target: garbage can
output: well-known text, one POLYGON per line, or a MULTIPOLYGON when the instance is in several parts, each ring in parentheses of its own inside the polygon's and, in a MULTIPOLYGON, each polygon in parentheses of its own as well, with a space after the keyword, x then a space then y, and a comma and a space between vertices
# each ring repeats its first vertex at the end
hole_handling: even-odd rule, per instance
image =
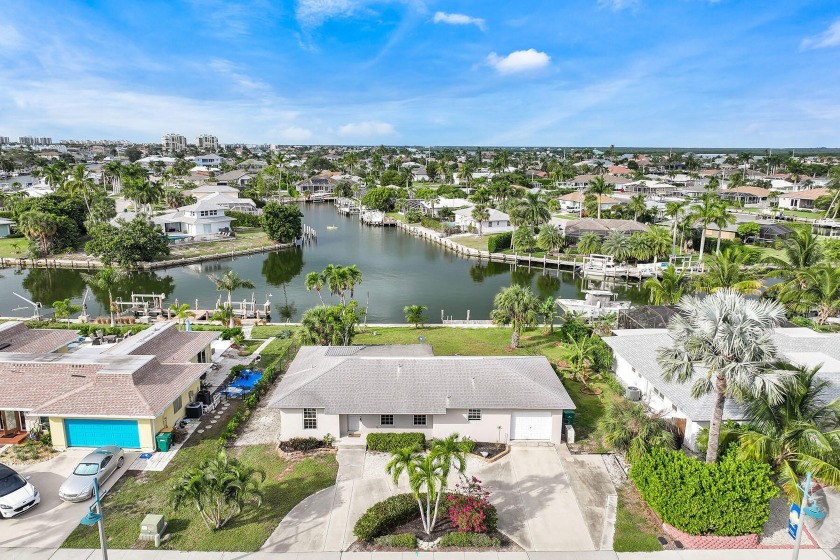
POLYGON ((170 449, 172 442, 172 431, 168 432, 162 432, 156 435, 156 441, 159 451, 164 452, 168 451, 170 449))
POLYGON ((574 425, 575 414, 575 410, 564 410, 563 413, 563 422, 566 424, 570 425, 574 425))

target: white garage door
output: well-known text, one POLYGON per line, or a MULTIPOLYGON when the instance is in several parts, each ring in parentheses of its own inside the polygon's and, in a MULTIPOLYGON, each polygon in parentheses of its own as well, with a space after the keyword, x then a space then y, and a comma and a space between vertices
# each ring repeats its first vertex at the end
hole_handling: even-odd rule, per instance
POLYGON ((518 440, 550 440, 552 429, 552 419, 550 411, 520 411, 513 413, 512 422, 512 435, 511 439, 518 440))

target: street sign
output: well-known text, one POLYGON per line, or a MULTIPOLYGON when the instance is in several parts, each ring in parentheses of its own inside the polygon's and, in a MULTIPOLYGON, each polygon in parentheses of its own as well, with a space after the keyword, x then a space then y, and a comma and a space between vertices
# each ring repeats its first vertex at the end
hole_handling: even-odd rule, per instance
POLYGON ((789 516, 788 525, 788 533, 792 539, 796 540, 800 524, 801 510, 799 504, 793 504, 791 507, 789 516))

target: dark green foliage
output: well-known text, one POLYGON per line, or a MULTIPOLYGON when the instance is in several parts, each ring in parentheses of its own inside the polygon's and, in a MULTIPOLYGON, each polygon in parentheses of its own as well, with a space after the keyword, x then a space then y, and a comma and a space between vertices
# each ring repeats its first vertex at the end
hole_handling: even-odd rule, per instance
POLYGON ((663 521, 692 535, 732 536, 760 533, 769 516, 769 500, 779 495, 779 491, 770 478, 771 470, 770 465, 747 460, 737 460, 735 453, 727 453, 719 463, 703 463, 680 452, 652 449, 650 453, 637 459, 630 471, 630 476, 644 499, 663 521))
POLYGON ((86 232, 84 223, 87 216, 87 208, 83 199, 79 197, 68 196, 65 194, 48 194, 42 197, 21 199, 15 203, 13 211, 17 219, 22 214, 31 210, 35 210, 50 214, 57 216, 64 216, 73 220, 77 227, 78 232, 82 233, 86 232))
POLYGON ((440 231, 442 227, 442 223, 435 219, 425 216, 423 216, 420 221, 422 226, 436 231, 440 231))
POLYGON ((232 227, 250 227, 257 228, 261 227, 261 219, 259 215, 233 211, 225 211, 226 216, 232 218, 232 227))
POLYGON ((580 319, 574 318, 575 319, 565 320, 558 330, 560 335, 560 339, 565 341, 570 340, 578 341, 591 335, 593 329, 580 319))
POLYGON ((380 178, 380 184, 384 187, 390 185, 401 186, 405 186, 404 183, 403 177, 397 170, 390 169, 383 172, 380 178))
POLYGON ((154 261, 168 255, 170 251, 167 235, 158 226, 141 216, 139 216, 130 221, 119 219, 117 226, 107 223, 96 224, 89 233, 91 237, 85 247, 86 252, 92 255, 97 256, 106 264, 114 263, 123 268, 134 268, 140 262, 154 261))
POLYGON ((226 328, 221 331, 220 338, 222 340, 230 340, 234 338, 239 335, 243 334, 242 327, 234 327, 232 328, 226 328))
POLYGON ((759 223, 753 222, 746 222, 748 223, 743 223, 738 226, 737 231, 738 236, 743 239, 749 237, 754 237, 760 233, 761 227, 759 223))
POLYGON ((302 222, 303 214, 296 205, 282 204, 272 202, 265 205, 260 222, 265 232, 269 238, 277 242, 286 243, 290 243, 302 237, 302 222))
POLYGON ((382 211, 390 211, 394 209, 397 193, 396 189, 385 187, 379 187, 368 190, 361 200, 361 203, 367 208, 382 211))
POLYGON ((406 212, 405 215, 406 221, 409 223, 419 223, 423 219, 424 215, 420 210, 414 209, 406 212))
POLYGON ((295 451, 308 451, 318 449, 325 446, 323 440, 312 437, 298 437, 292 438, 286 444, 295 451))
POLYGON ((379 546, 393 548, 404 548, 413 549, 417 548, 417 538, 415 534, 411 533, 402 533, 404 534, 390 535, 386 535, 375 538, 374 543, 379 546))
POLYGON ((354 535, 360 540, 370 542, 375 538, 384 535, 402 525, 420 516, 420 512, 417 500, 413 494, 407 493, 393 496, 375 504, 361 516, 354 527, 354 535))
POLYGON ((55 216, 55 222, 57 227, 55 235, 51 238, 52 242, 52 251, 56 253, 70 250, 74 250, 79 242, 80 236, 80 230, 76 222, 71 218, 67 216, 55 216))
POLYGON ((513 232, 507 232, 489 236, 488 241, 488 252, 493 253, 500 252, 510 248, 512 242, 513 232))
POLYGON ((491 537, 485 533, 454 532, 444 535, 437 545, 442 548, 447 547, 455 547, 462 548, 469 547, 484 548, 497 547, 501 544, 499 539, 495 537, 491 537))
POLYGON ((369 433, 367 436, 367 446, 368 450, 392 453, 402 449, 415 447, 421 449, 425 448, 426 441, 424 434, 417 432, 407 432, 401 433, 383 432, 377 433, 369 433))

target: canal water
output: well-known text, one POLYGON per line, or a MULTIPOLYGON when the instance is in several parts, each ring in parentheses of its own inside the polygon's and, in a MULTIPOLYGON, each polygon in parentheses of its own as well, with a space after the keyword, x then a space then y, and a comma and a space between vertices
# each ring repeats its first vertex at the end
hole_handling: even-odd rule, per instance
MULTIPOLYGON (((201 308, 215 307, 219 295, 208 275, 233 270, 256 286, 254 290, 240 290, 234 294, 234 300, 251 299, 252 292, 260 304, 268 298, 272 303, 272 321, 297 320, 305 310, 320 303, 317 292, 305 290, 304 279, 307 273, 324 269, 327 264, 356 265, 363 272, 363 283, 355 288, 355 297, 362 306, 368 305, 368 323, 404 323, 403 307, 410 304, 426 305, 431 323, 439 323, 442 311, 448 318, 465 319, 469 309, 471 319, 489 319, 493 298, 502 288, 515 284, 530 286, 539 297, 582 298, 581 288, 603 288, 599 283, 590 283, 571 273, 476 260, 460 256, 394 228, 370 227, 359 224, 358 217, 342 217, 331 204, 303 204, 304 223, 317 230, 317 242, 295 248, 160 270, 130 274, 113 294, 129 301, 131 293, 165 293, 168 304, 177 301, 194 306, 197 298, 201 308)), ((0 270, 0 315, 29 317, 32 313, 31 305, 14 296, 14 292, 50 308, 54 301, 70 298, 79 305, 87 287, 79 270, 49 269, 18 270, 0 270)), ((627 286, 607 286, 624 299, 639 304, 645 303, 645 294, 637 285, 627 286)), ((94 290, 87 303, 89 314, 106 315, 107 293, 94 290)), ((322 291, 325 301, 337 303, 337 299, 322 291)))

